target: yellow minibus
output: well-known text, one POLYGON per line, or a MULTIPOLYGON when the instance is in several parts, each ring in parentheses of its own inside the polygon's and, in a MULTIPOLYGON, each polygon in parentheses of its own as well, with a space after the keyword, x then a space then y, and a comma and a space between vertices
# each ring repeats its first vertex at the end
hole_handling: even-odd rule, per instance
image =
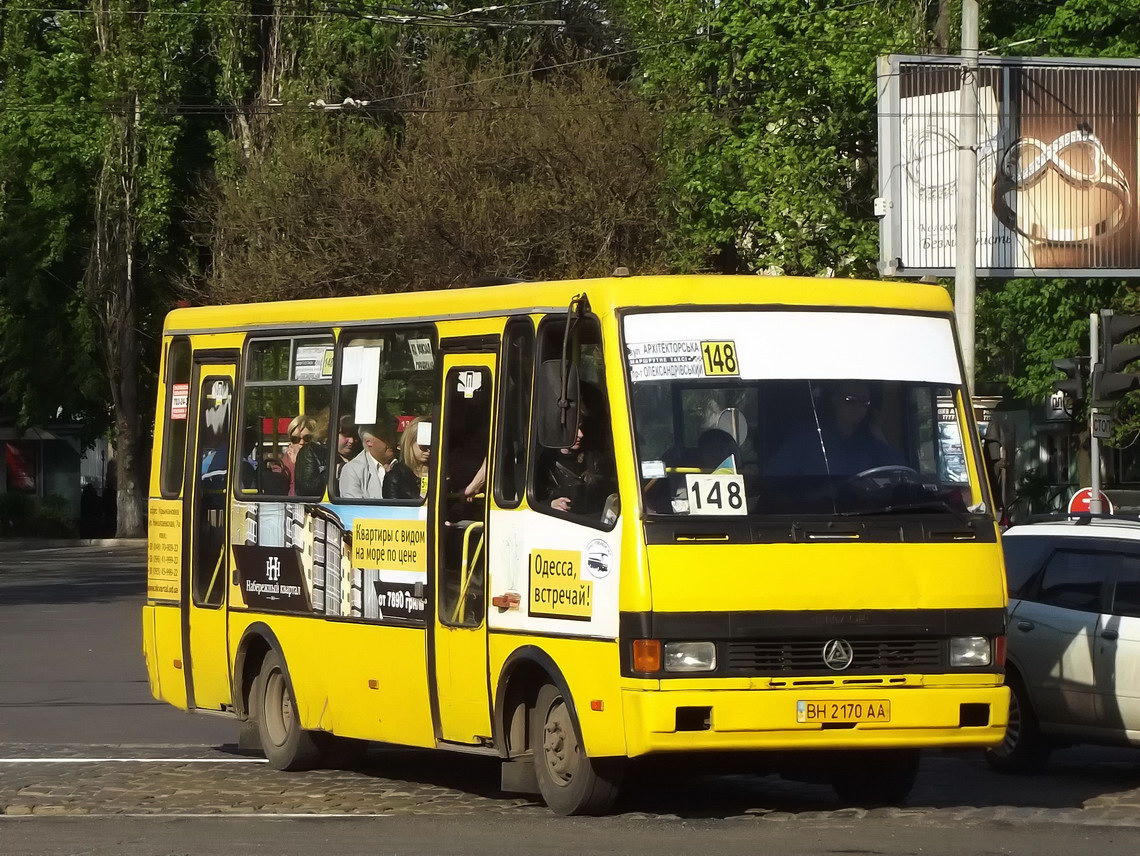
POLYGON ((1003 676, 1006 589, 1001 555, 946 291, 931 285, 781 277, 617 276, 601 279, 175 310, 165 322, 150 493, 145 652, 152 694, 180 708, 232 715, 279 770, 340 763, 369 740, 501 758, 504 790, 535 793, 564 815, 608 810, 632 758, 685 756, 686 762, 825 772, 843 800, 880 805, 906 798, 923 747, 987 747, 1002 741, 1009 707, 1003 676))

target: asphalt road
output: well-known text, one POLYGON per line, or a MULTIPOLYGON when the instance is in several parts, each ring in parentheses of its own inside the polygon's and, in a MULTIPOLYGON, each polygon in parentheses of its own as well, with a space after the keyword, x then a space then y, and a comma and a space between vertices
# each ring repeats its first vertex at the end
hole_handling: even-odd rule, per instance
POLYGON ((594 819, 557 819, 536 801, 498 793, 495 763, 484 758, 374 746, 353 769, 284 774, 237 750, 232 721, 184 714, 150 699, 140 648, 140 606, 144 589, 142 548, 10 549, 0 543, 0 854, 60 854, 369 853, 458 853, 500 856, 535 852, 691 854, 776 852, 861 854, 1132 853, 1140 846, 1140 752, 1080 748, 1058 753, 1050 771, 1040 776, 1000 777, 988 770, 977 753, 928 754, 907 807, 869 811, 842 807, 829 788, 757 776, 686 777, 643 775, 635 779, 613 817, 594 819))
POLYGON ((463 818, 429 827, 420 818, 249 819, 243 818, 177 819, 61 819, 0 823, 0 836, 11 836, 10 856, 61 856, 78 853, 112 856, 132 854, 195 854, 199 856, 232 856, 236 854, 269 854, 307 856, 317 852, 349 856, 442 856, 480 854, 503 856, 542 853, 590 856, 642 853, 664 856, 776 853, 791 856, 814 854, 920 854, 924 856, 988 856, 992 854, 1032 854, 1036 856, 1068 856, 1095 853, 1099 856, 1134 856, 1139 838, 1131 831, 1063 826, 937 829, 879 822, 794 824, 758 831, 748 825, 705 822, 545 818, 508 826, 494 820, 463 818))
POLYGON ((9 550, 0 541, 0 743, 224 743, 236 739, 232 722, 182 713, 151 699, 142 656, 141 606, 145 592, 145 548, 76 547, 57 549, 9 550))

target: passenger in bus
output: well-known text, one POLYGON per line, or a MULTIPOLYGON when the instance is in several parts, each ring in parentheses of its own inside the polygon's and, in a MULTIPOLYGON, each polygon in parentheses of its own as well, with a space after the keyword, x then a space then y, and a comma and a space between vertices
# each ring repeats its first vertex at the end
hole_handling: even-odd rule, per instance
POLYGON ((412 428, 410 422, 397 442, 395 447, 397 452, 393 460, 387 467, 382 486, 383 499, 415 499, 421 496, 421 479, 407 462, 405 447, 410 443, 414 446, 416 428, 412 428))
POLYGON ((612 450, 598 448, 596 444, 606 435, 604 398, 599 390, 590 384, 583 383, 581 387, 578 424, 576 439, 570 447, 554 450, 545 450, 539 459, 536 474, 536 491, 540 499, 556 510, 587 516, 601 516, 610 495, 616 494, 616 480, 612 450))
POLYGON ((290 442, 282 454, 282 463, 289 475, 288 496, 296 495, 296 462, 299 454, 304 445, 312 441, 315 430, 315 423, 313 419, 305 414, 300 414, 291 420, 287 429, 287 434, 290 442))
POLYGON ((821 397, 825 406, 810 415, 810 423, 791 434, 768 463, 765 474, 773 476, 829 475, 850 476, 879 467, 905 464, 902 456, 883 439, 874 420, 870 385, 864 381, 840 381, 827 386, 821 397))
POLYGON ((339 494, 342 498, 373 499, 385 499, 384 482, 396 461, 396 442, 392 432, 385 426, 374 424, 359 426, 359 435, 364 447, 362 451, 343 466, 338 482, 339 494))
POLYGON ((351 459, 361 451, 361 445, 357 432, 357 428, 351 416, 346 415, 341 417, 338 423, 337 454, 336 470, 335 475, 338 479, 343 468, 351 459))
POLYGON ((329 452, 326 441, 327 429, 327 419, 322 432, 321 421, 318 417, 315 421, 315 430, 308 440, 303 441, 294 463, 294 495, 300 496, 323 497, 326 490, 329 452))
POLYGON ((420 417, 411 421, 406 427, 400 439, 400 460, 416 480, 415 493, 410 494, 409 498, 426 495, 426 489, 431 449, 430 445, 424 445, 419 442, 421 438, 421 424, 424 428, 423 433, 428 434, 432 423, 425 418, 420 417))

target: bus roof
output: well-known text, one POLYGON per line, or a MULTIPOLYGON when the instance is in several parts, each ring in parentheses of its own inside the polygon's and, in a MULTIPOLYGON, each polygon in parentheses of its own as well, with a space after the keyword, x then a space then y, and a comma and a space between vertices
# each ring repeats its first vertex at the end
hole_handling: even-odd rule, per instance
POLYGON ((564 308, 574 295, 586 292, 593 310, 601 315, 624 308, 649 308, 759 306, 823 306, 876 308, 922 312, 951 312, 952 306, 947 290, 935 285, 850 279, 770 276, 668 275, 515 283, 495 286, 416 291, 402 293, 197 307, 173 310, 166 318, 165 334, 290 327, 418 318, 437 319, 553 311, 564 308))

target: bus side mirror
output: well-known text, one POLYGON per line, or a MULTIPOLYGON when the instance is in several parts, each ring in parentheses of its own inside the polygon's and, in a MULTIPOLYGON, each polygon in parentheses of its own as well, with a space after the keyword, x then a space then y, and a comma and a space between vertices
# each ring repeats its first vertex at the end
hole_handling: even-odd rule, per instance
POLYGON ((569 448, 577 439, 579 399, 579 380, 577 367, 573 365, 566 366, 566 399, 560 403, 562 396, 562 362, 558 359, 545 361, 541 364, 539 376, 539 411, 538 442, 545 448, 569 448))

